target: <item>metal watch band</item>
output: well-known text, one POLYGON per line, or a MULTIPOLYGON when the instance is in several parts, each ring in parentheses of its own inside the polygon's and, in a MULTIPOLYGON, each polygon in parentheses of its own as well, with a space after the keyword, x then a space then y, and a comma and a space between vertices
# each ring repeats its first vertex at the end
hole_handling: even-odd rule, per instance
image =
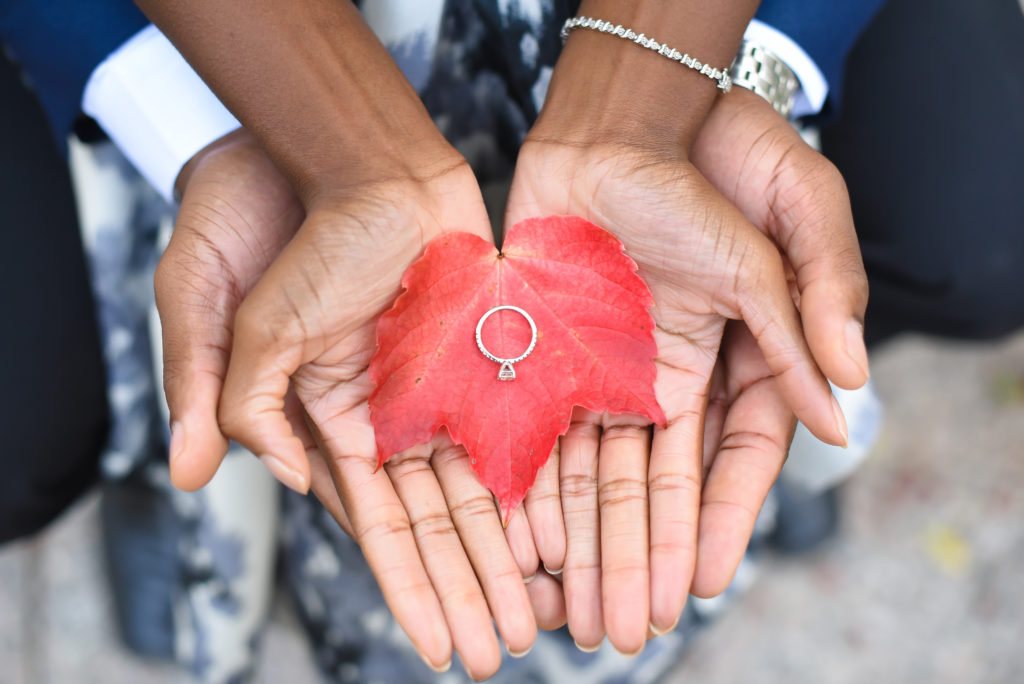
POLYGON ((767 100, 773 108, 788 119, 793 107, 796 93, 800 87, 799 81, 792 70, 780 59, 760 45, 744 39, 729 71, 733 84, 749 89, 767 100))

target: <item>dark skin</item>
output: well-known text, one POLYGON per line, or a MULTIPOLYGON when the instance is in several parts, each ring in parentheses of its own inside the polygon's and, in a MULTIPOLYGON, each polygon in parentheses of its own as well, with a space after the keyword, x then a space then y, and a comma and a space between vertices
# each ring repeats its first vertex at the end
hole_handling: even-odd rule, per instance
MULTIPOLYGON (((250 157, 258 152, 250 143, 199 159, 185 180, 182 214, 193 207, 193 231, 180 224, 157 283, 162 315, 175 350, 195 346, 193 337, 173 338, 181 320, 200 332, 212 323, 197 319, 174 289, 183 257, 194 254, 193 268, 213 262, 189 242, 223 218, 220 236, 252 243, 242 231, 264 234, 257 252, 266 258, 226 259, 234 286, 232 297, 216 299, 223 338, 211 343, 218 353, 168 351, 173 476, 185 487, 201 486, 214 471, 225 435, 237 439, 264 459, 280 479, 299 489, 310 486, 361 544, 395 615, 430 666, 444 668, 454 646, 473 677, 489 677, 501 656, 490 618, 511 652, 527 651, 535 626, 550 627, 566 618, 581 647, 595 646, 606 632, 619 651, 636 652, 648 634, 668 629, 680 612, 693 573, 695 592, 717 591, 729 580, 748 536, 748 517, 732 510, 756 511, 784 456, 793 421, 783 395, 818 434, 833 442, 844 442, 817 364, 838 384, 857 385, 867 378, 833 336, 828 316, 805 319, 808 348, 776 248, 744 218, 760 209, 756 192, 717 193, 714 170, 696 169, 703 127, 717 120, 714 82, 615 37, 577 30, 557 68, 547 106, 524 151, 510 202, 509 221, 522 212, 562 213, 561 207, 592 211, 575 200, 611 177, 630 188, 660 187, 645 172, 684 182, 678 198, 662 206, 675 218, 651 224, 677 229, 659 238, 680 243, 728 240, 758 257, 744 264, 711 260, 679 281, 662 248, 644 260, 650 226, 603 216, 640 264, 656 296, 656 314, 665 336, 657 389, 665 404, 679 397, 677 417, 652 448, 647 426, 629 417, 580 416, 562 442, 561 455, 544 468, 506 540, 489 494, 475 480, 462 451, 442 437, 397 457, 375 473, 375 452, 364 401, 370 389, 364 370, 373 342, 373 323, 398 291, 398 278, 430 238, 448 229, 490 233, 473 175, 433 126, 409 85, 349 3, 140 3, 233 111, 252 130, 274 165, 250 157), (239 168, 256 168, 263 181, 281 189, 275 207, 247 215, 257 196, 232 180, 239 168), (720 449, 712 448, 703 485, 704 408, 711 402, 720 449), (727 336, 716 381, 711 381, 727 318, 743 318, 757 334, 760 349, 742 329, 727 336), (565 604, 560 585, 538 566, 565 568, 565 604), (758 443, 734 448, 737 436, 768 435, 758 443), (580 144, 600 141, 598 155, 582 156, 580 144), (550 180, 555 199, 540 180, 552 171, 571 170, 550 180), (216 202, 234 196, 234 213, 216 202)), ((727 64, 755 4, 637 3, 628 12, 614 3, 588 2, 580 11, 640 29, 657 26, 657 36, 714 64, 727 64)), ((709 165, 724 169, 743 156, 744 149, 704 153, 709 165)), ((791 237, 787 255, 799 278, 801 237, 791 237)), ((839 317, 863 315, 858 295, 839 317)), ((841 224, 842 246, 854 239, 851 225, 841 224)), ((761 122, 790 144, 773 118, 761 122)), ((793 216, 757 225, 770 230, 793 216)))

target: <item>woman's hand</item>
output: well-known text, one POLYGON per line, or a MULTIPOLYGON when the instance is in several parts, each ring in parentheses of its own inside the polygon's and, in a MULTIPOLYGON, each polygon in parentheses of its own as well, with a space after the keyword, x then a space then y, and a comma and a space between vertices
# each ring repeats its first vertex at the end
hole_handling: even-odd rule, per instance
POLYGON ((292 425, 304 410, 337 486, 348 522, 381 586, 392 612, 431 667, 446 668, 453 644, 473 677, 488 677, 499 665, 500 650, 489 621, 492 614, 509 650, 522 653, 533 643, 536 627, 521 574, 506 544, 492 499, 473 477, 464 455, 439 436, 430 444, 395 457, 379 471, 366 401, 371 389, 366 369, 375 346, 374 323, 398 293, 401 275, 430 239, 446 230, 465 230, 489 237, 490 227, 473 174, 437 130, 418 97, 352 3, 329 0, 225 0, 221 2, 140 0, 139 4, 174 43, 226 105, 252 133, 297 194, 307 215, 301 227, 244 299, 234 318, 234 334, 218 414, 224 434, 241 442, 298 490, 308 486, 311 474, 305 451, 315 445, 292 425), (299 402, 288 400, 292 388, 299 402))
POLYGON ((492 613, 508 649, 522 653, 532 644, 536 629, 522 575, 509 550, 492 497, 478 482, 463 451, 441 435, 430 444, 397 455, 380 471, 366 401, 371 388, 365 369, 375 347, 375 320, 397 294, 402 273, 432 237, 446 230, 467 230, 489 237, 490 229, 474 178, 457 155, 450 155, 451 165, 428 179, 371 184, 315 205, 307 218, 287 183, 246 133, 239 133, 210 148, 187 169, 183 201, 174 235, 158 271, 157 288, 165 339, 166 388, 173 421, 171 474, 178 485, 194 489, 209 480, 225 450, 227 434, 258 454, 279 479, 302 492, 310 486, 362 547, 395 616, 430 666, 443 670, 454 646, 473 677, 487 677, 499 666, 500 650, 491 625, 492 613))

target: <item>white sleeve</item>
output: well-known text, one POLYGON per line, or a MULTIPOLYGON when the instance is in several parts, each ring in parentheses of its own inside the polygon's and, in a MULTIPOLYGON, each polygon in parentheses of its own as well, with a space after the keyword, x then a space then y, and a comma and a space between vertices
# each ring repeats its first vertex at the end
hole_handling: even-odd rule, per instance
POLYGON ((167 200, 172 201, 174 182, 185 163, 208 144, 239 127, 239 123, 223 105, 158 29, 150 25, 135 35, 109 56, 93 71, 84 89, 82 107, 84 112, 94 118, 140 172, 167 200))
POLYGON ((828 82, 814 61, 800 46, 784 33, 754 18, 746 30, 744 38, 764 47, 774 54, 793 70, 800 83, 800 90, 796 93, 793 111, 790 116, 794 118, 819 113, 828 94, 828 82))

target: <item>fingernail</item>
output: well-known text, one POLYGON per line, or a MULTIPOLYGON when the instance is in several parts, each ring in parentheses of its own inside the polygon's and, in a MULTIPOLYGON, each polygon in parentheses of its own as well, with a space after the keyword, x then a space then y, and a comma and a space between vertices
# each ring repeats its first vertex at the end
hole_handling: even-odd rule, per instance
POLYGON ((307 495, 309 490, 309 484, 304 477, 275 456, 268 454, 259 455, 259 459, 275 478, 284 485, 300 494, 307 495))
POLYGON ((596 646, 589 647, 585 647, 580 644, 574 640, 576 647, 581 651, 587 653, 592 653, 598 651, 601 645, 599 642, 596 646))
POLYGON ((508 648, 508 654, 513 658, 521 658, 526 656, 532 649, 533 644, 532 644, 524 650, 519 652, 514 651, 508 648))
POLYGON ((841 446, 845 448, 848 444, 848 433, 846 421, 841 408, 838 402, 834 396, 832 396, 831 400, 836 426, 842 437, 842 442, 841 446))
POLYGON ((643 642, 639 648, 635 651, 630 653, 619 652, 624 656, 628 658, 634 658, 640 654, 645 649, 646 642, 643 642))
POLYGON ((556 576, 562 573, 564 568, 560 568, 556 570, 553 570, 544 565, 544 569, 549 575, 556 576))
POLYGON ((854 318, 846 323, 845 332, 845 350, 849 359, 860 368, 864 375, 865 382, 869 376, 869 365, 866 347, 864 340, 864 332, 862 324, 854 318))
POLYGON ((169 463, 172 463, 179 458, 184 451, 185 447, 185 439, 184 428, 181 422, 176 421, 171 424, 171 437, 169 447, 169 463))
POLYGON ((536 578, 536 574, 523 578, 523 580, 524 584, 528 584, 532 582, 536 578))
POLYGON ((660 636, 671 631, 675 628, 678 623, 678 617, 670 626, 664 629, 660 629, 653 624, 654 623, 649 623, 649 628, 654 636, 660 636))
POLYGON ((436 673, 441 674, 446 672, 450 669, 452 662, 450 658, 441 666, 434 666, 424 654, 417 652, 420 657, 427 666, 436 673))

